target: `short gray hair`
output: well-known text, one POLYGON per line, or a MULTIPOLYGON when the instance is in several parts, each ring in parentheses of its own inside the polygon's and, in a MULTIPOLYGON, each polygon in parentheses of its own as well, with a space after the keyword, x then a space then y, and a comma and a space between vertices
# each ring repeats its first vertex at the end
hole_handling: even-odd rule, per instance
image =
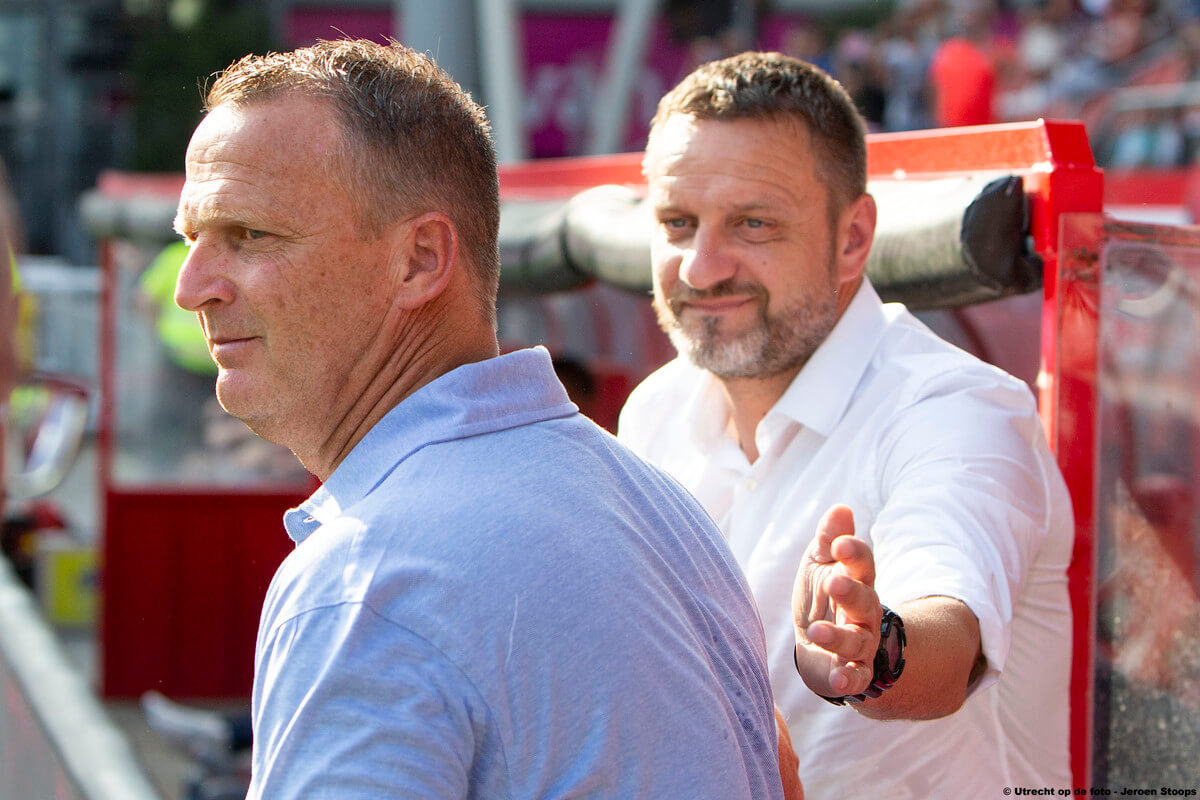
POLYGON ((206 111, 222 105, 240 106, 295 93, 329 102, 338 115, 344 135, 339 164, 351 195, 359 198, 360 224, 367 235, 378 235, 387 224, 409 213, 446 212, 457 228, 463 250, 471 264, 479 296, 492 320, 500 270, 498 253, 499 193, 495 151, 485 111, 429 57, 396 43, 384 45, 367 40, 324 41, 292 52, 245 56, 221 73, 206 93, 206 111))

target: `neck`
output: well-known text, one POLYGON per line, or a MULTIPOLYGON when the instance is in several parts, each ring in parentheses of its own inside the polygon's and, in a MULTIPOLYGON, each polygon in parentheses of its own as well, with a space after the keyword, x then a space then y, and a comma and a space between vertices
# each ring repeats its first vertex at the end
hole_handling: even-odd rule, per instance
POLYGON ((340 395, 327 436, 306 452, 295 451, 301 463, 321 481, 327 480, 341 462, 378 422, 405 399, 433 380, 463 365, 496 357, 499 351, 494 328, 480 316, 448 313, 435 302, 407 315, 392 340, 396 346, 362 360, 340 395), (363 380, 353 380, 360 374, 363 380))
POLYGON ((755 462, 759 456, 755 440, 756 427, 782 396, 798 373, 798 368, 774 376, 763 378, 748 378, 718 379, 725 394, 730 413, 730 423, 741 449, 751 463, 755 462))
MULTIPOLYGON (((759 456, 755 441, 755 435, 758 424, 780 399, 803 368, 802 364, 778 374, 766 377, 718 379, 724 391, 730 412, 730 423, 741 449, 751 463, 755 462, 759 456)), ((822 334, 822 342, 842 317, 862 285, 862 273, 840 283, 837 292, 837 307, 833 325, 822 334)))

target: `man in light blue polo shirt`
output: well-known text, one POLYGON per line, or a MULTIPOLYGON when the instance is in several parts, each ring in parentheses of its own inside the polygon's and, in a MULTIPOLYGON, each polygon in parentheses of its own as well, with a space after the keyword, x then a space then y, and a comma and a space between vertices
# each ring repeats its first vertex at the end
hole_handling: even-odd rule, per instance
POLYGON ((176 302, 198 314, 218 372, 217 398, 262 437, 287 445, 324 485, 284 522, 297 547, 274 576, 260 623, 253 702, 255 747, 250 798, 777 798, 782 796, 762 630, 744 581, 714 525, 689 495, 580 415, 556 379, 547 352, 537 349, 498 356, 495 332, 498 194, 493 150, 482 110, 428 59, 400 46, 339 42, 237 62, 213 84, 205 116, 189 145, 177 227, 192 247, 176 284, 176 302))

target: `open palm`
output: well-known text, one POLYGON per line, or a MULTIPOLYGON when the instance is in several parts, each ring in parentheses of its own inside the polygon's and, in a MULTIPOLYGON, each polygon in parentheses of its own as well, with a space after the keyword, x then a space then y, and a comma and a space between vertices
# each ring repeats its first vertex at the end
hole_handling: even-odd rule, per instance
POLYGON ((829 509, 819 522, 816 534, 806 550, 796 576, 792 599, 796 638, 796 668, 810 690, 824 696, 854 695, 863 692, 872 680, 874 655, 880 638, 881 605, 873 587, 875 576, 873 555, 867 543, 854 537, 853 513, 849 507, 838 505, 829 509))

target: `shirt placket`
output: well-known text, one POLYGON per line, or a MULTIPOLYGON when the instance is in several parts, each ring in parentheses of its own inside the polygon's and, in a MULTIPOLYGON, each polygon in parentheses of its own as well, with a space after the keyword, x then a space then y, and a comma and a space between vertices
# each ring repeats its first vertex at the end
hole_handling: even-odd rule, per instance
POLYGON ((733 489, 732 498, 723 528, 736 558, 743 566, 749 563, 750 557, 769 525, 770 504, 763 500, 762 493, 770 491, 769 484, 773 469, 786 445, 800 428, 798 424, 779 415, 768 415, 756 429, 755 442, 760 454, 759 458, 752 464, 743 457, 744 467, 733 489))

